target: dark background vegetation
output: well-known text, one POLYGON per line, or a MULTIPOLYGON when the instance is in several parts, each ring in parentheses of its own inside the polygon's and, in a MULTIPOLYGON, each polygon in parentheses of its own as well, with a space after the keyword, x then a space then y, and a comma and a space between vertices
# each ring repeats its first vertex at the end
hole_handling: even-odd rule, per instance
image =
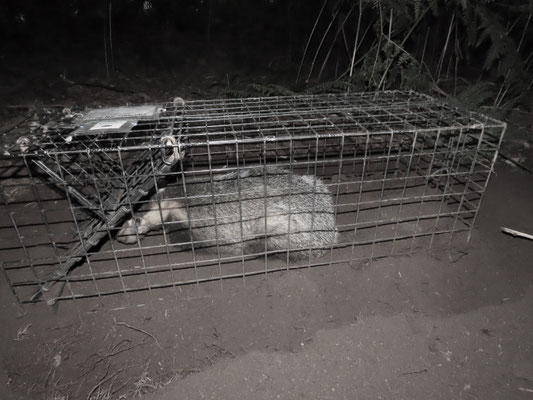
POLYGON ((520 104, 527 104, 532 87, 533 42, 532 1, 522 0, 252 0, 110 0, 102 1, 50 0, 45 2, 26 0, 5 0, 0 3, 0 72, 7 87, 12 80, 31 82, 30 94, 57 98, 57 86, 94 86, 121 92, 141 92, 156 96, 168 94, 165 90, 152 92, 157 86, 174 91, 183 91, 184 76, 198 70, 196 95, 201 97, 226 96, 274 95, 305 91, 309 92, 411 88, 448 98, 467 106, 501 114, 520 104))

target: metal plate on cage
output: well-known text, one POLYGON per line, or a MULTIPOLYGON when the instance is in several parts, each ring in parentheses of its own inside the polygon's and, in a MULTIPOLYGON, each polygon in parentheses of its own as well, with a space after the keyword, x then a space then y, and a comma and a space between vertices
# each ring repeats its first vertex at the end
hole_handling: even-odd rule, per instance
POLYGON ((82 121, 96 121, 109 120, 132 119, 147 119, 158 118, 161 109, 161 105, 144 105, 140 106, 130 106, 114 107, 95 109, 91 110, 83 117, 82 121))
POLYGON ((109 120, 99 121, 101 120, 89 121, 79 126, 79 128, 72 132, 66 140, 72 140, 73 137, 81 135, 92 134, 117 134, 125 134, 130 132, 138 123, 138 119, 119 119, 121 120, 107 119, 109 120))
POLYGON ((157 119, 163 109, 160 105, 145 105, 141 106, 133 106, 113 107, 89 110, 78 122, 79 126, 72 134, 73 135, 100 133, 126 133, 130 132, 132 128, 136 126, 140 120, 148 120, 157 119))
POLYGON ((100 121, 93 125, 89 130, 104 130, 115 129, 119 129, 125 125, 128 121, 126 120, 112 120, 108 121, 100 121))

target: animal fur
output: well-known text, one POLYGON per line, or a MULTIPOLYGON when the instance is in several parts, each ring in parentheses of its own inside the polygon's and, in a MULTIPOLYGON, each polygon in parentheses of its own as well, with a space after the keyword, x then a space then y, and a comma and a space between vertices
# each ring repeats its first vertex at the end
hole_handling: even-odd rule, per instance
POLYGON ((336 243, 337 237, 333 199, 328 188, 321 179, 306 175, 291 174, 288 170, 274 166, 256 167, 219 175, 186 181, 186 194, 181 182, 161 190, 145 212, 140 212, 140 217, 129 219, 118 233, 118 240, 124 243, 135 243, 150 231, 163 225, 167 227, 179 227, 181 234, 171 234, 171 238, 178 238, 179 243, 201 249, 234 255, 278 251, 281 256, 285 256, 288 249, 290 258, 294 260, 318 257, 336 243))

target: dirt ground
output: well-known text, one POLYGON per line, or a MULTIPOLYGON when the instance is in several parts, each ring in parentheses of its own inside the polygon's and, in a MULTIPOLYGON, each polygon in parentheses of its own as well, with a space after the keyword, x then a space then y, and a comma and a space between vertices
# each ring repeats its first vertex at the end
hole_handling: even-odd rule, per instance
MULTIPOLYGON (((87 301, 63 302, 54 309, 42 304, 18 307, 4 277, 0 276, 0 339, 2 399, 116 399, 121 398, 180 399, 533 399, 533 242, 500 233, 501 225, 533 234, 533 175, 501 160, 491 180, 469 245, 463 248, 424 250, 412 256, 382 259, 370 263, 317 268, 258 277, 224 282, 191 289, 177 300, 173 290, 132 293, 130 301, 139 306, 113 310, 113 305, 87 301)), ((154 84, 151 91, 128 94, 82 85, 73 85, 60 78, 45 86, 34 83, 43 78, 35 73, 28 82, 12 79, 0 113, 3 129, 23 119, 29 107, 36 107, 49 101, 84 104, 149 101, 154 98, 173 98, 177 92, 185 98, 217 97, 223 90, 224 74, 212 74, 207 61, 171 86, 161 83, 171 81, 171 77, 147 78, 154 84), (205 91, 192 89, 197 81, 205 91)), ((532 169, 531 114, 516 112, 504 149, 509 157, 532 169)))
POLYGON ((249 279, 245 287, 238 281, 224 283, 224 288, 212 287, 201 296, 176 302, 166 291, 135 294, 135 300, 146 305, 131 309, 89 308, 87 303, 61 304, 55 312, 42 305, 18 308, 4 280, 1 288, 2 348, 4 394, 20 399, 135 398, 146 392, 149 399, 312 398, 347 399, 351 398, 414 399, 441 398, 525 399, 533 396, 533 287, 533 245, 528 241, 499 233, 500 225, 528 232, 533 222, 531 175, 500 164, 489 188, 474 235, 465 253, 453 250, 421 252, 411 257, 385 259, 364 265, 325 267, 249 279))

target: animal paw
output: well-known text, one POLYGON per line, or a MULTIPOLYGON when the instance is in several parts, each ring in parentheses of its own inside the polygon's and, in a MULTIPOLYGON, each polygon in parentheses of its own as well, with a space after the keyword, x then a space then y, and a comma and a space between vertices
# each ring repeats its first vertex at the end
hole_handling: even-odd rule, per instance
POLYGON ((129 244, 133 244, 137 242, 137 233, 140 237, 141 231, 140 227, 136 228, 136 223, 134 217, 125 223, 121 230, 117 234, 116 238, 120 243, 129 244))

